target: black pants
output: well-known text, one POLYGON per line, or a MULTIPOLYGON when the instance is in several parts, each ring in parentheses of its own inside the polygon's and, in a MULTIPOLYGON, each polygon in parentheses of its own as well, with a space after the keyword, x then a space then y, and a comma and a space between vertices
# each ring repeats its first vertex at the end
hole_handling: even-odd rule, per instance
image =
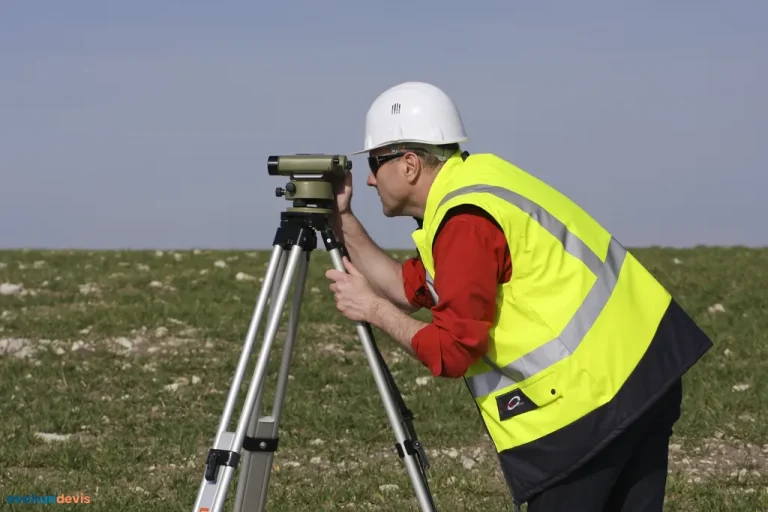
POLYGON ((683 384, 679 381, 626 431, 605 448, 594 458, 563 481, 529 500, 528 512, 566 511, 571 512, 661 512, 663 507, 668 465, 668 446, 673 424, 680 418, 683 384))

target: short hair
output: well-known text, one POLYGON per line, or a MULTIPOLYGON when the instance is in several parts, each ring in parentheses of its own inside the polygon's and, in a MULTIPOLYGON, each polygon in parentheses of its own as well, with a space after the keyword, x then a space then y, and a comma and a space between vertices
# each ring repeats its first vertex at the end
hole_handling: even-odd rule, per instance
POLYGON ((429 168, 437 168, 460 149, 460 145, 455 143, 436 145, 420 143, 405 143, 400 145, 400 149, 405 149, 412 150, 421 156, 425 166, 429 168))

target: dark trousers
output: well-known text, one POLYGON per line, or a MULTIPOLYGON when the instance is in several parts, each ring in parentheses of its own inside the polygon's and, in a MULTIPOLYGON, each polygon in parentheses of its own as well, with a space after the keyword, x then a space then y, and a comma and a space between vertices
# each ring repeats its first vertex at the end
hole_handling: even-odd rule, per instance
POLYGON ((668 466, 668 447, 673 424, 680 418, 683 384, 679 381, 626 431, 603 449, 598 455, 563 481, 529 500, 528 512, 568 511, 576 512, 661 512, 663 506, 668 466))

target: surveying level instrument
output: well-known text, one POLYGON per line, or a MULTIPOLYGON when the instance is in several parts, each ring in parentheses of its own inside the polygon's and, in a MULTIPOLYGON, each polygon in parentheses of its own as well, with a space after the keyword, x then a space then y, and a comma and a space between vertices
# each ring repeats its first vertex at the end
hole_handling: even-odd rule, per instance
MULTIPOLYGON (((207 454, 204 476, 200 485, 193 512, 222 512, 234 471, 241 466, 234 506, 234 512, 264 511, 267 500, 267 492, 274 454, 278 446, 278 433, 311 253, 317 246, 316 233, 320 233, 335 269, 345 271, 341 255, 347 255, 346 250, 329 225, 329 220, 335 199, 332 182, 344 176, 353 166, 345 155, 300 154, 283 156, 269 156, 267 172, 271 175, 289 176, 290 180, 284 187, 276 189, 276 195, 292 202, 292 206, 281 212, 280 224, 276 231, 272 252, 238 363, 212 447, 207 454), (268 360, 287 298, 293 284, 293 295, 271 414, 262 414, 261 410, 268 360), (268 301, 270 306, 263 340, 235 432, 228 430, 257 332, 268 301)), ((429 466, 425 451, 418 439, 412 423, 413 415, 406 405, 376 344, 369 324, 356 321, 356 328, 396 440, 395 447, 410 476, 420 508, 423 512, 436 510, 424 473, 429 466)))

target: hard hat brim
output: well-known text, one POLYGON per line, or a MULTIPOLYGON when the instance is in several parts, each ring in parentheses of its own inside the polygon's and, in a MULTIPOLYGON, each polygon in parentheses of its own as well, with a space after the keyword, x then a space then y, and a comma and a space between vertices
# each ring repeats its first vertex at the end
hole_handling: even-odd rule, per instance
POLYGON ((470 140, 469 137, 465 137, 454 140, 430 141, 421 139, 401 139, 384 142, 366 149, 353 152, 346 154, 353 155, 364 154, 379 148, 394 145, 408 143, 415 143, 433 145, 441 145, 466 142, 470 140))

